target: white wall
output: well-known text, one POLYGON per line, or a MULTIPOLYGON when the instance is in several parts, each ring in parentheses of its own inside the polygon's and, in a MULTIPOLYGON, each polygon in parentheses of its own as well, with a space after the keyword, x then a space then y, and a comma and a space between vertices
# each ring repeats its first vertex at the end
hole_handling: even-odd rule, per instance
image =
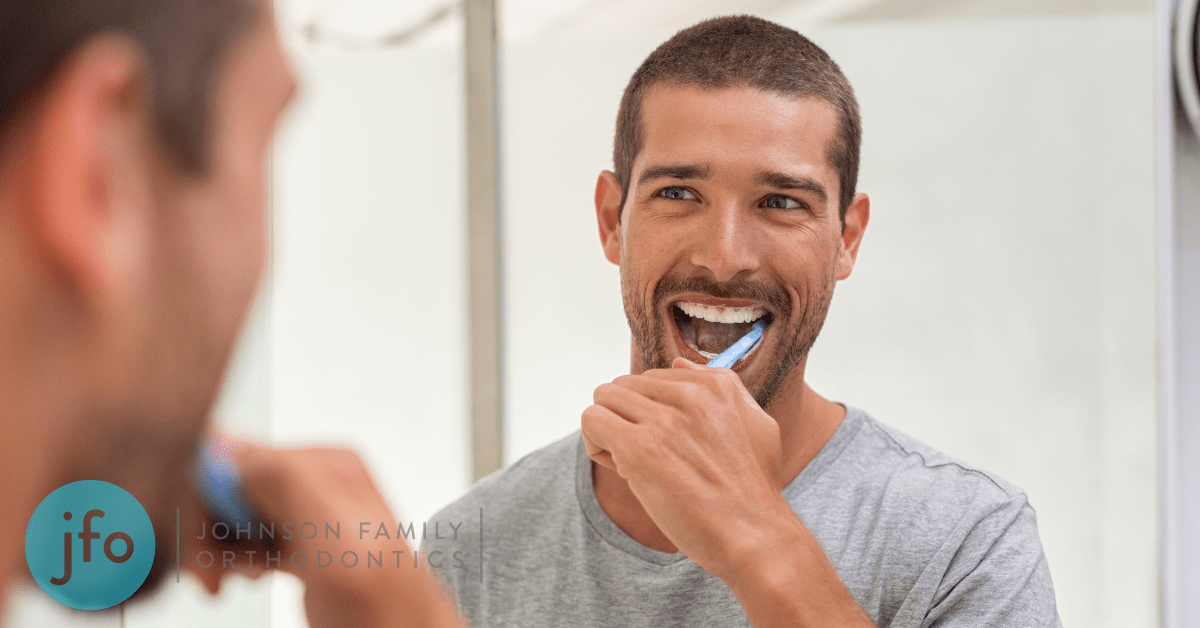
MULTIPOLYGON (((276 146, 274 283, 270 303, 270 391, 271 435, 280 442, 348 444, 360 450, 401 521, 424 521, 467 487, 469 476, 466 376, 465 272, 461 61, 457 49, 449 48, 351 51, 323 48, 303 51, 295 58, 305 89, 276 146)), ((297 589, 287 586, 272 609, 272 626, 297 625, 299 616, 297 589)))
MULTIPOLYGON (((877 417, 953 455, 1023 486, 1036 510, 1065 625, 1128 627, 1155 625, 1156 486, 1155 482, 1153 116, 1151 17, 1147 15, 857 24, 808 33, 842 65, 859 95, 866 125, 860 189, 873 195, 872 219, 854 275, 838 287, 825 329, 810 359, 809 380, 826 396, 864 408, 877 417)), ((511 46, 504 59, 505 115, 506 460, 511 461, 574 430, 595 386, 628 370, 628 341, 616 270, 600 256, 591 199, 596 173, 611 166, 612 127, 621 90, 638 63, 682 23, 653 34, 511 46), (583 356, 588 366, 564 370, 560 363, 583 356)))
POLYGON ((278 439, 346 442, 363 449, 386 492, 408 516, 428 516, 449 494, 466 486, 465 314, 460 108, 457 56, 445 51, 395 51, 368 53, 321 51, 302 60, 305 91, 276 151, 275 245, 274 289, 271 294, 270 365, 271 432, 278 439))

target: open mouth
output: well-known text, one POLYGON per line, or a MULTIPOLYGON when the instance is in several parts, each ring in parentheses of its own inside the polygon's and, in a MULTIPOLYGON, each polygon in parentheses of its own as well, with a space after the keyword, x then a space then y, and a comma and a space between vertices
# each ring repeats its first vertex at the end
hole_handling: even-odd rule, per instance
MULTIPOLYGON (((769 324, 772 315, 760 306, 734 307, 709 305, 698 303, 681 301, 673 304, 672 309, 674 321, 685 344, 708 360, 714 358, 750 331, 753 322, 764 317, 769 324)), ((747 355, 753 354, 763 342, 759 342, 747 355)))

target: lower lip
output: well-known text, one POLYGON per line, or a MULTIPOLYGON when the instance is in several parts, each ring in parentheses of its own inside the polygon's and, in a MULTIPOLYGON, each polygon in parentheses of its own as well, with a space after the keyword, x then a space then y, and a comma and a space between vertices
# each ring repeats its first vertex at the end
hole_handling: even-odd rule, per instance
MULTIPOLYGON (((683 357, 693 362, 701 364, 706 364, 712 359, 705 356, 689 346, 684 339, 674 319, 674 313, 668 309, 668 324, 671 330, 677 349, 683 357)), ((741 372, 750 367, 760 349, 766 341, 767 331, 763 335, 754 348, 729 368, 736 372, 741 372)))

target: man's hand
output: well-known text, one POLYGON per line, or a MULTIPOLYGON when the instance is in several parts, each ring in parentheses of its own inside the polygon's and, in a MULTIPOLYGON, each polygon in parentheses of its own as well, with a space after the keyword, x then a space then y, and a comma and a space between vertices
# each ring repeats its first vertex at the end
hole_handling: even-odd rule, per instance
POLYGON ((622 376, 595 389, 594 404, 582 413, 582 432, 589 456, 597 463, 619 473, 665 536, 701 567, 723 579, 731 574, 748 532, 756 529, 764 516, 771 513, 794 516, 782 496, 781 447, 778 423, 758 406, 737 375, 729 369, 710 369, 677 357, 671 369, 649 370, 642 374, 622 376))
MULTIPOLYGON (((239 470, 244 494, 256 516, 269 523, 276 522, 276 538, 268 547, 259 547, 253 570, 242 564, 245 558, 239 550, 236 571, 252 577, 265 571, 264 553, 268 550, 281 559, 271 566, 293 574, 305 583, 305 605, 309 626, 419 626, 460 627, 454 607, 424 568, 413 568, 412 551, 402 540, 359 539, 358 522, 397 522, 364 465, 355 452, 341 448, 285 449, 227 440, 239 470), (338 562, 344 551, 355 551, 359 561, 365 561, 367 553, 383 554, 385 568, 366 569, 365 562, 346 569, 338 562), (306 540, 298 528, 305 522, 313 522, 321 533, 306 540), (334 558, 331 567, 318 568, 316 564, 318 549, 327 552, 334 558), (341 539, 323 535, 324 523, 341 524, 341 539), (290 560, 294 552, 305 552, 307 564, 297 569, 290 560), (292 522, 292 539, 282 540, 281 523, 292 522), (404 551, 398 561, 392 552, 398 550, 404 551)), ((192 569, 210 591, 216 592, 222 573, 220 558, 213 567, 192 569)), ((210 535, 192 551, 209 550, 218 558, 230 547, 218 544, 210 535)))
POLYGON ((661 532, 699 566, 726 582, 755 626, 873 626, 870 620, 849 594, 820 546, 783 497, 782 456, 779 424, 758 406, 737 375, 729 369, 710 369, 678 357, 671 368, 620 377, 595 389, 594 404, 582 413, 582 431, 589 458, 620 475, 661 532))

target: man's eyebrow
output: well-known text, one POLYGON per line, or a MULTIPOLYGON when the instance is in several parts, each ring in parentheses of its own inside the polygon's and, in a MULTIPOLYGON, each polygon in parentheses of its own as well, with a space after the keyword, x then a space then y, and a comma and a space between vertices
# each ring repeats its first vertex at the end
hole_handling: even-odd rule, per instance
POLYGON ((808 191, 818 196, 822 202, 828 202, 828 194, 825 187, 815 180, 807 177, 797 177, 774 171, 761 171, 758 176, 758 184, 783 189, 792 189, 808 191))
POLYGON ((669 178, 685 180, 690 179, 706 179, 709 175, 709 167, 705 165, 696 165, 682 164, 680 165, 668 165, 651 167, 643 171, 638 178, 638 185, 642 185, 650 181, 665 178, 669 178))

